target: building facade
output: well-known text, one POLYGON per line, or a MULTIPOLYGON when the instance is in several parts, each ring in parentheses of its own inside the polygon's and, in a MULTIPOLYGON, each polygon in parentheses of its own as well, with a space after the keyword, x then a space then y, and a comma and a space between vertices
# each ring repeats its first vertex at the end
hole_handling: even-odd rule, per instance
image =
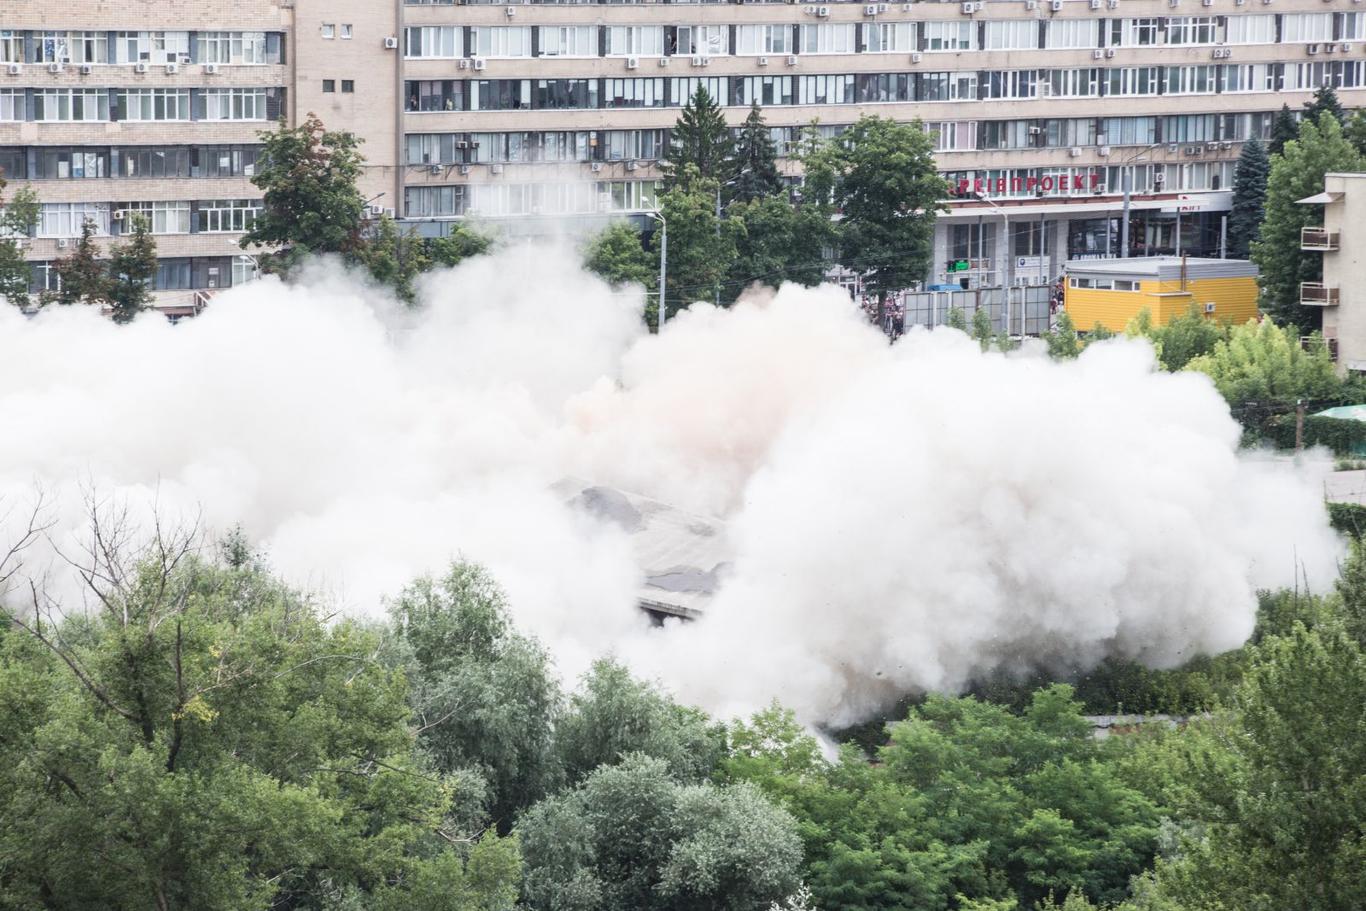
POLYGON ((1164 326, 1172 320, 1189 314, 1193 308, 1207 319, 1225 324, 1240 324, 1258 318, 1258 269, 1247 260, 1209 259, 1186 257, 1135 257, 1123 259, 1070 261, 1064 265, 1066 311, 1077 328, 1086 331, 1097 325, 1117 333, 1146 310, 1154 326, 1164 326))
POLYGON ((1352 224, 1366 224, 1366 173, 1330 173, 1325 176, 1324 192, 1300 201, 1304 205, 1321 207, 1322 217, 1319 224, 1301 229, 1301 248, 1307 255, 1322 254, 1322 281, 1301 283, 1300 300, 1302 305, 1322 309, 1322 333, 1337 361, 1340 374, 1366 371, 1366 251, 1354 243, 1352 224))
POLYGON ((281 116, 295 123, 309 112, 364 139, 366 199, 433 234, 459 219, 480 218, 521 225, 639 213, 654 207, 668 131, 695 86, 705 84, 737 127, 757 101, 782 151, 791 154, 804 127, 834 135, 865 113, 922 122, 933 137, 947 189, 930 282, 978 286, 1050 282, 1065 260, 1122 255, 1120 196, 1129 189, 1131 254, 1218 256, 1235 159, 1246 138, 1265 135, 1282 103, 1298 111, 1319 85, 1333 85, 1348 108, 1358 107, 1366 58, 1366 10, 1350 0, 1006 0, 898 3, 459 3, 428 0, 249 0, 233 3, 108 0, 68 5, 22 0, 6 6, 0 28, 0 164, 12 185, 31 181, 43 203, 43 218, 28 246, 38 289, 87 216, 112 238, 136 211, 150 216, 165 263, 157 288, 166 293, 223 287, 251 276, 252 263, 235 245, 260 202, 250 180, 260 132, 281 116))

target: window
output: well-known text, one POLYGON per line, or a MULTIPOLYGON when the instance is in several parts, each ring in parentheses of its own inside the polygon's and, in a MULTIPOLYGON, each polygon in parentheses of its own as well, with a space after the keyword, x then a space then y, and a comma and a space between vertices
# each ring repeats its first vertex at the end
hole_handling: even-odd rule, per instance
POLYGON ((205 146, 193 149, 190 155, 193 171, 192 176, 205 178, 246 177, 254 176, 261 146, 205 146))
POLYGON ((1024 49, 1033 49, 1038 47, 1039 33, 1038 23, 1032 19, 1015 19, 1013 20, 987 21, 985 25, 985 48, 990 50, 1003 49, 1007 50, 1024 49))
POLYGON ((1094 48, 1098 46, 1099 30, 1099 21, 1092 19, 1081 19, 1054 19, 1046 21, 1045 40, 1045 47, 1049 49, 1094 48))
POLYGON ((856 52, 856 32, 854 23, 847 24, 826 24, 804 25, 800 26, 800 43, 799 52, 805 54, 846 54, 856 52))
POLYGON ((1093 279, 1074 276, 1070 278, 1070 287, 1077 289, 1089 289, 1093 287, 1093 279))
POLYGON ((1286 43, 1299 42, 1323 42, 1333 40, 1332 33, 1333 13, 1299 13, 1297 14, 1285 14, 1281 17, 1282 29, 1281 41, 1286 43))
POLYGON ((1026 99, 1036 97, 1038 70, 1023 70, 1019 71, 1001 71, 984 73, 984 97, 992 99, 1026 99))
POLYGON ((736 80, 736 104, 747 107, 757 103, 761 106, 780 105, 789 105, 793 103, 793 93, 792 76, 755 76, 753 77, 741 77, 736 80))
POLYGON ((607 31, 607 56, 662 56, 664 46, 662 26, 610 26, 607 31))
POLYGON ((1162 135, 1165 142, 1204 142, 1213 141, 1217 138, 1215 132, 1216 119, 1214 115, 1175 115, 1162 118, 1162 135))
POLYGON ((661 183, 654 181, 615 181, 611 182, 599 182, 596 187, 601 207, 607 211, 619 212, 656 210, 658 205, 657 198, 662 189, 661 183))
POLYGON ((872 53, 909 52, 915 50, 914 22, 897 22, 895 23, 874 23, 864 26, 867 44, 866 51, 872 53))
POLYGON ((40 209, 37 236, 47 238, 72 238, 80 235, 84 223, 88 220, 94 223, 97 234, 103 235, 108 233, 109 219, 109 210, 107 206, 85 202, 75 203, 43 203, 40 209))
POLYGON ((661 78, 612 78, 604 80, 604 94, 601 105, 605 108, 652 107, 662 107, 665 102, 664 86, 666 82, 661 78))
POLYGON ((670 103, 674 106, 681 106, 694 95, 699 87, 704 88, 712 99, 720 105, 729 104, 729 77, 675 77, 670 80, 670 103))
POLYGON ((23 90, 5 89, 0 91, 0 122, 17 122, 25 119, 25 95, 23 90))
POLYGON ((1224 78, 1223 93, 1249 92, 1266 92, 1275 90, 1275 79, 1273 66, 1268 64, 1247 64, 1243 65, 1225 65, 1224 70, 1224 78))
POLYGON ((198 203, 197 222, 197 231, 201 233, 243 233, 249 230, 263 208, 260 200, 209 200, 198 203))
POLYGON ((679 26, 676 31, 675 44, 670 53, 686 56, 712 56, 727 54, 728 30, 726 26, 679 26))
POLYGON ((143 178, 183 178, 192 176, 191 169, 191 151, 184 147, 131 147, 115 150, 114 172, 117 176, 143 178))
POLYGON ((152 281, 152 287, 156 290, 185 290, 193 287, 192 276, 192 261, 185 259, 158 259, 157 270, 152 281))
POLYGON ((197 46, 198 62, 203 63, 254 65, 267 63, 267 41, 265 32, 201 32, 198 37, 197 46))
POLYGON ((1171 67, 1166 68, 1165 94, 1202 94, 1215 92, 1217 67, 1212 65, 1203 65, 1199 66, 1171 67))
POLYGON ((742 25, 736 27, 736 47, 734 53, 738 55, 783 55, 792 53, 792 25, 742 25))
POLYGON ((4 29, 0 31, 0 63, 24 63, 24 39, 22 30, 4 29))
POLYGON ((188 89, 130 89, 120 91, 117 96, 116 119, 130 121, 190 121, 190 94, 188 89))
POLYGON ((1217 22, 1215 17, 1170 17, 1167 23, 1167 45, 1185 45, 1214 44, 1217 38, 1217 22))
POLYGON ((934 142, 936 151, 974 150, 977 145, 977 124, 973 122, 934 122, 925 124, 925 128, 934 142))
POLYGON ((132 233, 135 217, 141 216, 147 221, 151 234, 186 234, 190 232, 190 203, 186 201, 162 201, 150 202, 138 201, 119 205, 126 215, 119 226, 123 233, 132 233))
POLYGON ((1160 69, 1156 67, 1128 67, 1105 70, 1107 95, 1157 95, 1160 69))
POLYGON ((322 79, 322 93, 335 93, 335 80, 331 79, 322 79))
POLYGON ((798 95, 797 104, 803 105, 820 104, 846 104, 854 102, 854 77, 850 75, 817 75, 797 77, 798 95))
POLYGON ((205 120, 214 121, 239 120, 244 121, 266 120, 266 94, 264 89, 244 88, 246 89, 204 89, 201 96, 204 102, 205 120))
POLYGON ((341 93, 354 93, 355 87, 354 80, 341 80, 341 93))
POLYGON ((598 29, 593 26, 542 26, 540 30, 541 47, 540 52, 542 56, 559 57, 592 57, 598 54, 598 29))
POLYGON ((1366 39, 1366 14, 1355 12, 1341 13, 1341 27, 1336 40, 1341 41, 1358 41, 1366 39))
POLYGON ((341 39, 348 40, 352 39, 353 35, 353 24, 342 24, 340 28, 340 35, 341 39))
POLYGON ((518 110, 530 108, 531 80, 479 80, 470 82, 470 110, 518 110))
POLYGON ((142 31, 138 32, 121 32, 116 35, 116 62, 121 63, 145 62, 156 65, 189 61, 189 32, 142 31))
POLYGON ((460 80, 425 80, 407 82, 408 97, 406 110, 410 112, 430 112, 464 110, 464 82, 460 80))
POLYGON ((256 280, 259 276, 259 266, 257 260, 250 256, 244 255, 235 256, 232 262, 231 281, 232 286, 236 286, 256 280))
POLYGON ((463 52, 462 44, 463 28, 454 26, 434 26, 430 27, 410 27, 405 29, 405 57, 412 59, 426 58, 453 59, 462 56, 463 52))
POLYGON ((1226 42, 1230 44, 1275 44, 1275 15, 1257 15, 1236 15, 1228 17, 1226 32, 1226 42))
POLYGON ((1118 118, 1105 118, 1100 121, 1099 133, 1105 136, 1106 144, 1117 146, 1150 145, 1156 142, 1156 117, 1120 117, 1118 118))
POLYGON ((977 73, 940 73, 927 73, 922 76, 919 89, 919 101, 940 101, 975 100, 977 96, 977 73))
POLYGON ((106 150, 77 148, 44 148, 35 149, 36 179, 74 179, 103 178, 108 176, 107 166, 108 156, 106 150))
POLYGON ((1093 68, 1071 70, 1051 70, 1045 71, 1048 77, 1049 93, 1055 97, 1097 97, 1099 93, 1099 82, 1100 70, 1093 68))
POLYGON ((1135 19, 1111 20, 1112 43, 1124 47, 1158 45, 1162 20, 1155 18, 1140 18, 1135 19))
POLYGON ((975 23, 968 21, 924 21, 922 25, 922 43, 925 51, 958 51, 975 49, 975 23))
POLYGON ((35 62, 69 64, 103 64, 109 62, 107 42, 108 32, 92 31, 43 31, 35 33, 35 62))
POLYGON ((494 26, 492 27, 476 27, 471 30, 472 52, 473 56, 514 58, 519 57, 529 57, 531 53, 531 27, 514 27, 494 26))
POLYGON ((40 122, 109 121, 109 96, 105 90, 42 89, 34 92, 34 120, 40 122))
POLYGON ((27 154, 23 148, 0 148, 0 177, 11 179, 24 179, 28 176, 27 159, 27 154))
POLYGON ((335 24, 329 23, 324 23, 321 27, 321 37, 324 39, 334 39, 336 31, 335 24))
POLYGON ((465 184, 454 186, 422 187, 406 187, 404 193, 404 207, 408 217, 434 217, 463 215, 465 210, 465 195, 468 188, 465 184))

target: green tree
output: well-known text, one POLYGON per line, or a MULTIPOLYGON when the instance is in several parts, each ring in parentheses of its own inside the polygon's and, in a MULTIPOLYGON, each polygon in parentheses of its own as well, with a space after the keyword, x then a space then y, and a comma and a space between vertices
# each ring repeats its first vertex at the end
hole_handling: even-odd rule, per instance
POLYGON ((569 709, 555 730, 555 748, 570 783, 577 783, 599 766, 616 763, 627 753, 640 753, 660 760, 679 781, 698 781, 709 776, 724 752, 724 729, 711 723, 703 712, 679 705, 652 684, 634 679, 625 667, 608 659, 596 662, 570 701, 569 709))
MULTIPOLYGON (((15 192, 0 212, 0 293, 10 304, 25 309, 31 302, 29 294, 31 271, 20 245, 20 239, 30 237, 38 219, 39 205, 36 194, 28 185, 15 192)), ((0 176, 0 195, 7 184, 0 176)))
POLYGON ((1068 359, 1077 357, 1081 349, 1080 340, 1069 314, 1064 310, 1058 317, 1056 328, 1048 330, 1044 337, 1050 356, 1056 359, 1068 359))
POLYGON ((768 126, 764 120, 760 106, 756 101, 740 130, 735 147, 733 199, 745 202, 784 194, 785 186, 777 167, 777 152, 768 126))
POLYGON ((429 268, 453 268, 468 259, 486 253, 494 244, 493 238, 464 224, 447 225, 448 231, 440 237, 425 239, 423 245, 429 268))
POLYGON ((703 84, 699 81, 696 90, 684 105, 670 135, 670 145, 667 162, 661 163, 661 167, 671 186, 697 179, 713 181, 713 195, 716 185, 730 177, 730 164, 734 149, 730 131, 717 101, 713 99, 703 84), (694 177, 689 169, 696 171, 694 177))
POLYGON ((633 753, 617 765, 598 768, 576 788, 532 807, 517 826, 527 866, 523 894, 528 908, 561 911, 680 911, 684 909, 713 909, 717 911, 765 911, 771 903, 784 900, 797 889, 802 847, 791 816, 772 804, 750 785, 682 784, 674 778, 665 762, 633 753))
MULTIPOLYGON (((689 164, 680 174, 676 184, 660 198, 660 208, 667 222, 668 249, 665 299, 669 316, 695 301, 712 301, 720 284, 730 271, 737 257, 737 243, 744 230, 744 223, 733 215, 717 219, 715 202, 718 183, 703 177, 689 164)), ((653 239, 657 252, 662 234, 657 232, 653 239)))
POLYGON ((1150 336, 1154 344, 1160 364, 1169 371, 1183 370, 1194 358, 1212 354, 1219 342, 1227 336, 1228 330, 1204 315, 1198 306, 1193 303, 1187 313, 1172 319, 1165 326, 1154 329, 1150 336))
POLYGON ((727 214, 743 223, 744 230, 737 233, 737 255, 727 285, 732 298, 756 281, 775 288, 785 282, 793 282, 809 287, 822 283, 827 265, 824 250, 834 240, 834 227, 827 214, 816 206, 792 205, 783 197, 770 196, 731 204, 727 214))
POLYGON ((1322 114, 1329 114, 1341 124, 1345 124, 1347 120, 1346 113, 1331 85, 1323 85, 1316 90, 1311 100, 1304 105, 1303 120, 1311 121, 1317 124, 1322 114))
MULTIPOLYGON (((375 658, 383 646, 378 631, 349 620, 328 621, 313 604, 252 565, 232 569, 198 559, 189 535, 160 535, 130 557, 117 545, 125 531, 96 521, 84 573, 96 612, 10 617, 0 627, 0 725, 0 906, 17 908, 192 909, 207 911, 320 907, 351 893, 367 908, 397 884, 412 885, 465 868, 468 894, 508 896, 517 886, 514 844, 499 850, 496 835, 479 852, 451 847, 479 833, 450 831, 447 818, 462 794, 425 767, 414 747, 403 674, 375 658)), ((482 897, 465 907, 491 907, 482 897)))
POLYGON ((1270 155, 1282 155, 1286 143, 1297 138, 1299 131, 1299 123, 1287 104, 1283 104, 1273 120, 1271 128, 1268 149, 1270 155))
POLYGON ((658 257, 646 249, 640 232, 628 222, 615 222, 592 238, 585 252, 585 267, 613 286, 633 283, 643 286, 648 293, 654 291, 658 280, 658 257))
POLYGON ((955 306, 949 308, 944 325, 967 333, 968 326, 967 321, 962 308, 955 306))
POLYGON ((974 311, 971 323, 971 336, 979 342, 982 351, 987 351, 991 347, 994 337, 991 318, 986 308, 979 305, 974 311))
POLYGON ((1270 160, 1265 146, 1255 136, 1244 144, 1235 168, 1232 197, 1232 206, 1228 222, 1227 243, 1229 255, 1235 258, 1248 258, 1252 242, 1257 239, 1263 219, 1268 176, 1270 171, 1270 160))
POLYGON ((1273 160, 1267 186, 1265 217, 1260 236, 1251 246, 1252 259, 1259 268, 1263 310, 1278 320, 1306 329, 1317 328, 1320 315, 1299 304, 1299 283, 1321 278, 1321 257, 1303 255, 1300 249, 1300 228, 1322 222, 1321 207, 1298 205, 1297 200, 1322 192, 1324 175, 1331 171, 1353 171, 1362 168, 1362 156, 1343 135, 1338 120, 1325 116, 1317 122, 1306 122, 1301 125, 1299 138, 1286 144, 1282 154, 1273 160))
POLYGON ((113 321, 121 324, 131 322, 138 313, 151 305, 151 288, 157 272, 157 258, 156 245, 145 217, 134 216, 131 223, 132 233, 129 239, 111 247, 108 267, 107 298, 113 321))
POLYGON ((939 176, 930 139, 919 121, 904 123, 865 115, 840 136, 837 146, 834 201, 841 214, 841 263, 863 275, 866 288, 879 297, 879 317, 889 295, 925 278, 931 262, 934 224, 946 188, 939 176))
POLYGON ((1217 340, 1211 353, 1191 358, 1186 367, 1209 375, 1219 391, 1230 404, 1236 406, 1245 403, 1293 403, 1299 399, 1321 399, 1334 397, 1341 386, 1327 351, 1322 349, 1305 350, 1292 328, 1279 326, 1268 320, 1231 327, 1226 338, 1217 340))
POLYGON ((285 272, 306 253, 350 253, 360 242, 360 231, 365 201, 357 187, 364 161, 359 151, 360 139, 346 131, 327 131, 318 116, 310 114, 300 126, 291 128, 282 122, 276 130, 259 134, 263 143, 252 184, 262 191, 263 208, 240 243, 244 248, 263 247, 278 250, 268 262, 275 268, 285 272))
POLYGON ((406 665, 413 687, 411 699, 421 743, 439 770, 451 774, 467 768, 477 770, 492 786, 492 817, 506 832, 515 814, 546 795, 559 783, 559 768, 552 751, 552 732, 563 701, 546 653, 535 641, 519 634, 510 625, 504 593, 482 568, 466 563, 455 563, 441 579, 421 578, 407 587, 390 606, 397 638, 411 653, 406 665))
POLYGON ((99 252, 93 239, 97 228, 91 219, 83 221, 81 235, 71 253, 67 256, 56 260, 53 265, 58 277, 59 290, 49 295, 49 301, 63 305, 80 304, 102 305, 108 298, 108 276, 105 264, 99 259, 99 252))

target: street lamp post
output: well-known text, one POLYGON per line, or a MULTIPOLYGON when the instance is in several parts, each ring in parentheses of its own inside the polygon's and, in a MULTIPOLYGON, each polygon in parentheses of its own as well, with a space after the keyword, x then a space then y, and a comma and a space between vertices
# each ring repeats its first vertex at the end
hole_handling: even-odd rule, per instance
POLYGON ((665 288, 667 261, 667 222, 661 211, 653 211, 644 213, 649 217, 657 219, 661 225, 660 238, 660 261, 658 285, 657 320, 657 333, 661 333, 665 322, 667 313, 666 309, 665 288))
POLYGON ((1123 202, 1121 236, 1121 250, 1123 258, 1128 258, 1131 252, 1130 233, 1131 177, 1129 170, 1130 166, 1140 160, 1145 153, 1156 147, 1159 143, 1154 143, 1134 153, 1120 164, 1123 193, 1123 202))
POLYGON ((1004 237, 998 247, 998 257, 1001 249, 1005 250, 1004 261, 1005 265, 1004 286, 1005 293, 1004 312, 1004 327, 1007 337, 1010 332, 1010 316, 1011 294, 1013 282, 1013 262, 1009 248, 1009 213, 982 193, 976 193, 975 197, 980 201, 985 203, 1002 216, 1004 237))

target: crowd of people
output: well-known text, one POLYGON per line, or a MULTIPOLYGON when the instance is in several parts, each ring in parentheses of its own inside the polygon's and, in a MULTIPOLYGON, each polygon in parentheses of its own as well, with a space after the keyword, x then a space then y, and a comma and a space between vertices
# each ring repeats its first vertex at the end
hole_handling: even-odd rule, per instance
POLYGON ((871 324, 878 325, 892 342, 905 333, 905 305, 900 295, 894 295, 888 298, 885 306, 880 306, 880 300, 877 296, 870 297, 864 294, 860 299, 860 306, 871 324))

